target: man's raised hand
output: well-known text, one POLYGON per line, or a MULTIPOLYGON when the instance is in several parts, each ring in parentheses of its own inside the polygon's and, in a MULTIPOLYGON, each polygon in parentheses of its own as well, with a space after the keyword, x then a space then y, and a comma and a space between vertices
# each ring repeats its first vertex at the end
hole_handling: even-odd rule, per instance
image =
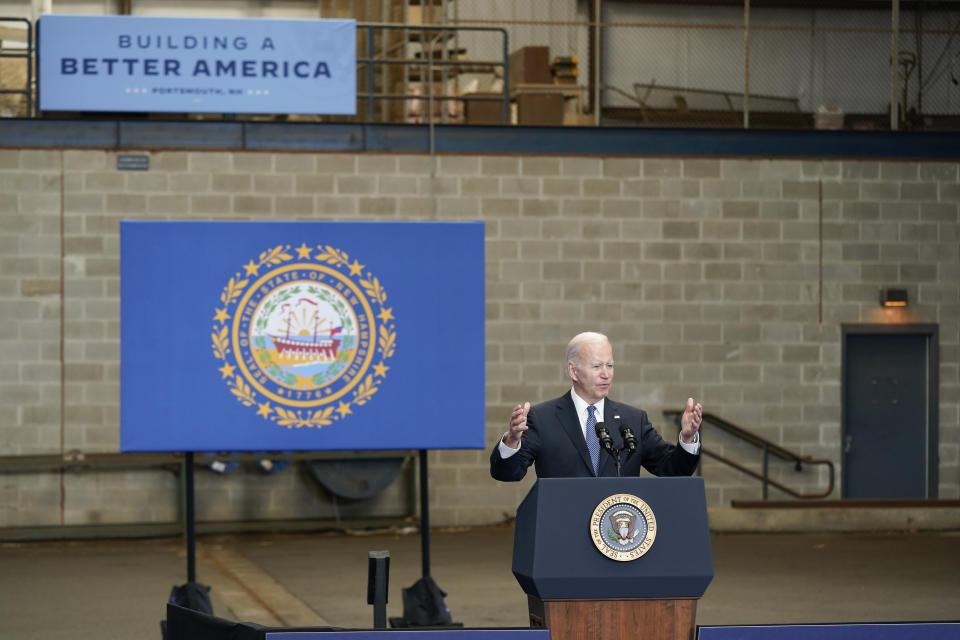
POLYGON ((503 443, 509 447, 515 449, 520 446, 522 433, 528 429, 527 422, 527 415, 530 409, 530 403, 526 402, 522 405, 518 404, 514 409, 511 416, 509 424, 509 430, 503 439, 503 443))
POLYGON ((686 443, 693 443, 697 432, 698 432, 702 422, 702 404, 696 403, 691 396, 687 401, 686 407, 681 418, 681 440, 686 443))

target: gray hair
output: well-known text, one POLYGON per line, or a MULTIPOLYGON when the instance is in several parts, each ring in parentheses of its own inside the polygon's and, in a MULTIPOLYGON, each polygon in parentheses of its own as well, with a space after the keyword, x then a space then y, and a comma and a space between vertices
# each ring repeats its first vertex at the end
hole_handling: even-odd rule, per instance
POLYGON ((582 345, 603 342, 610 343, 606 335, 595 332, 583 332, 573 337, 568 344, 566 350, 566 363, 570 363, 579 364, 580 350, 582 345))

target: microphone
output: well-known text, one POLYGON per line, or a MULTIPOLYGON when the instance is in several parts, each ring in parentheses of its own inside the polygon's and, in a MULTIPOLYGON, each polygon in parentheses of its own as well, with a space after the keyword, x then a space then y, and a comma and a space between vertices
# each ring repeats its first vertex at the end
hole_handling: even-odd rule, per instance
POLYGON ((620 433, 623 439, 626 450, 631 454, 636 452, 638 443, 636 438, 629 426, 625 424, 621 424, 619 428, 620 433))
POLYGON ((606 451, 612 456, 616 457, 616 455, 611 437, 603 422, 598 422, 595 426, 595 431, 601 446, 606 451))

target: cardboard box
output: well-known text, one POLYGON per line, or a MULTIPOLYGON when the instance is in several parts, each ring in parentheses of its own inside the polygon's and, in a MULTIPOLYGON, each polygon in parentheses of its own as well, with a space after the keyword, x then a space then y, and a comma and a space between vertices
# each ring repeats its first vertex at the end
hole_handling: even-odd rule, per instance
POLYGON ((564 122, 564 98, 562 94, 556 93, 529 93, 518 95, 516 99, 518 111, 518 125, 549 126, 562 126, 564 122))
POLYGON ((565 126, 595 126, 595 118, 593 114, 573 113, 565 113, 563 124, 565 126))
POLYGON ((464 94, 465 120, 466 124, 507 124, 504 120, 502 112, 503 103, 502 102, 503 95, 499 93, 474 92, 464 94), (497 100, 471 100, 470 97, 497 98, 497 100))
POLYGON ((511 53, 509 60, 509 78, 511 85, 522 84, 552 84, 549 56, 549 46, 526 46, 511 53))

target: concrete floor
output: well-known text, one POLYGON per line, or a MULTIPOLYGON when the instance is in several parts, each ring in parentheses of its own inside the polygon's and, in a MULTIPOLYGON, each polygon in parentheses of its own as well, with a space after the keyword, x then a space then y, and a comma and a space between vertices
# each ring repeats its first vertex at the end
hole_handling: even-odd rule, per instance
MULTIPOLYGON (((831 622, 960 620, 960 532, 929 533, 785 534, 713 534, 715 577, 698 606, 698 625, 831 622)), ((366 604, 368 551, 391 551, 388 616, 402 615, 401 589, 413 583, 421 573, 420 539, 416 531, 382 531, 360 535, 337 533, 203 537, 198 550, 198 580, 213 587, 211 594, 217 616, 276 626, 331 625, 365 629, 372 625, 372 607, 366 604)), ((171 585, 183 583, 186 569, 183 540, 154 540, 0 543, 0 639, 45 640, 84 638, 131 640, 159 637, 159 623, 171 585)), ((432 535, 432 575, 448 594, 447 601, 455 620, 469 627, 527 626, 526 598, 510 572, 513 528, 506 526, 434 531, 432 535)))

